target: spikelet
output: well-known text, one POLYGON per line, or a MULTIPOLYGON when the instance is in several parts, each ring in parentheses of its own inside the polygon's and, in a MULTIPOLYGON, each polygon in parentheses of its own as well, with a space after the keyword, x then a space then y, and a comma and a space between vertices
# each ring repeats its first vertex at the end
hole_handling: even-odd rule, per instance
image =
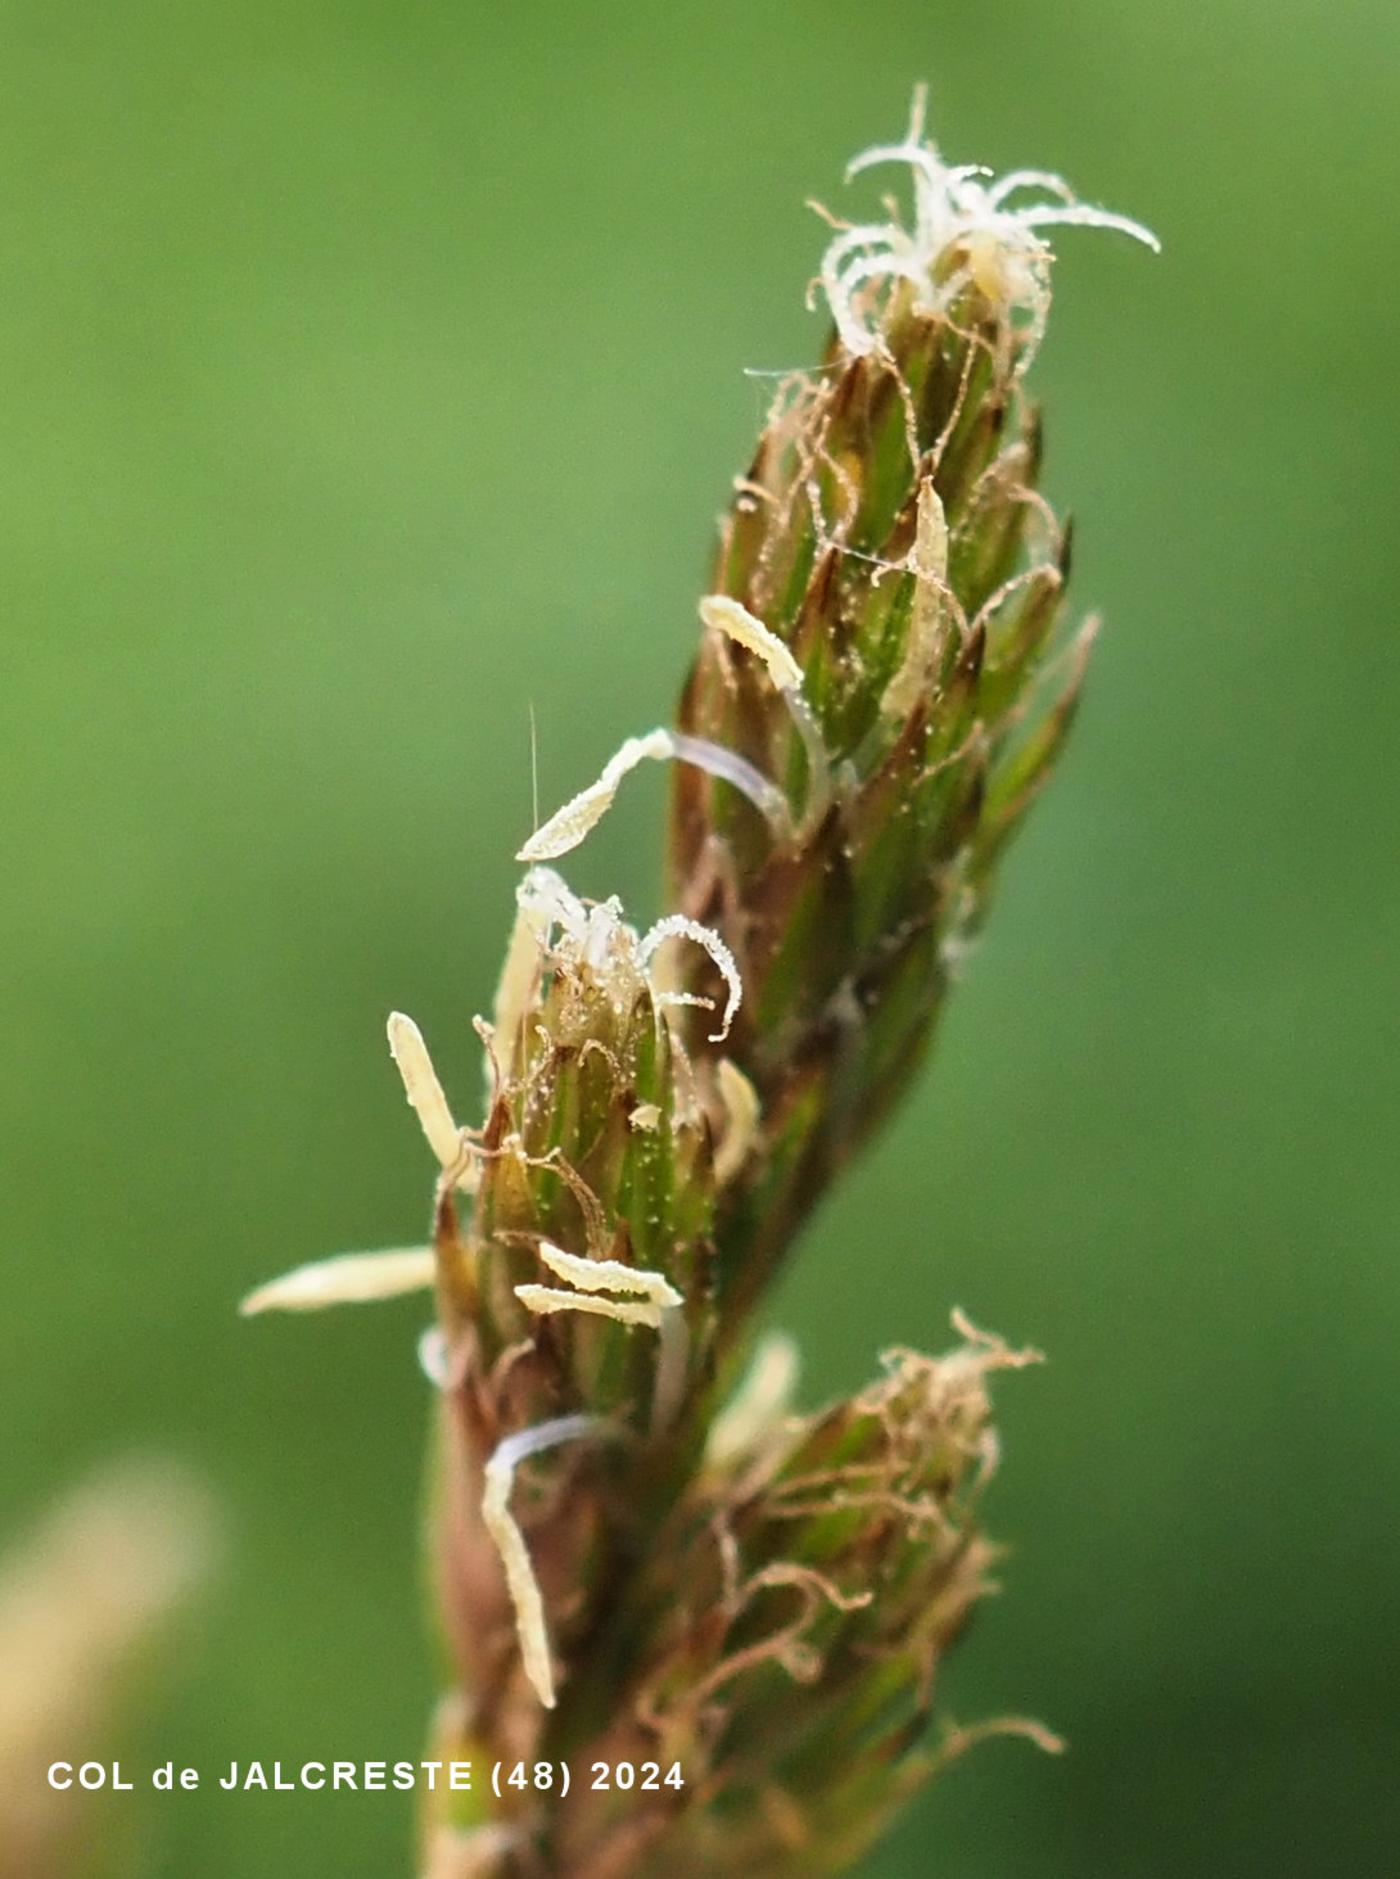
POLYGON ((1033 1359, 954 1316, 961 1343, 939 1360, 895 1351, 868 1390, 813 1416, 791 1414, 797 1354, 781 1336, 748 1353, 754 1307, 816 1200, 909 1084, 988 901, 997 865, 1061 752, 1093 632, 1064 623, 1068 538, 1037 489, 1041 427, 1022 380, 1046 329, 1054 228, 1099 227, 1156 246, 1142 225, 1080 203, 1058 176, 947 165, 923 135, 921 95, 906 137, 858 156, 849 174, 894 164, 909 177, 911 212, 836 227, 817 276, 834 328, 819 366, 784 380, 723 524, 677 724, 631 738, 519 848, 524 874, 491 1022, 479 1019, 488 1090, 480 1126, 460 1126, 415 1025, 391 1018, 390 1047, 435 1162, 432 1247, 322 1262, 253 1292, 244 1310, 293 1309, 432 1286, 437 1316, 419 1351, 439 1412, 433 1463, 436 1592, 451 1681, 437 1721, 438 1750, 495 1762, 654 1762, 679 1778, 631 1795, 546 1785, 432 1800, 422 1826, 424 1872, 603 1879, 753 1870, 794 1879, 853 1868, 911 1790, 951 1756, 998 1727, 1053 1749, 1050 1733, 1024 1719, 929 1732, 936 1670, 988 1584, 977 1503, 997 1460, 987 1379, 1033 1359), (615 900, 583 901, 552 867, 619 807, 622 783, 647 761, 672 765, 668 908, 642 931, 615 900))

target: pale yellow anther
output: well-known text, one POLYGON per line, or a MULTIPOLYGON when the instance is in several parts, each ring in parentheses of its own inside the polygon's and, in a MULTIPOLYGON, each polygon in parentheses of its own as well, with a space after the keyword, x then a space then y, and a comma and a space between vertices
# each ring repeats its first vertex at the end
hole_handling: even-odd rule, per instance
POLYGON ((756 1141, 760 1110, 758 1095, 751 1081, 728 1057, 718 1062, 716 1074, 719 1093, 725 1107, 727 1124, 714 1158, 714 1173, 717 1185, 724 1186, 735 1176, 743 1165, 756 1141))
POLYGON ((608 811, 624 778, 646 760, 664 761, 673 755, 673 740, 667 732, 659 730, 642 737, 628 738, 606 765, 595 782, 568 801, 543 824, 518 851, 517 860, 534 863, 556 859, 579 845, 608 811))
POLYGON ((798 1378, 799 1360, 796 1342, 785 1332, 769 1332, 760 1342, 736 1391, 713 1422, 706 1447, 707 1461, 722 1466, 753 1453, 779 1428, 790 1411, 798 1378))
POLYGON ((337 1255, 302 1265, 255 1289, 242 1300, 239 1313, 248 1317, 268 1311, 310 1311, 345 1303, 368 1303, 398 1297, 430 1287, 435 1280, 435 1256, 431 1246, 337 1255))
POLYGON ((529 863, 550 862, 580 845, 613 804, 622 780, 645 761, 683 761, 729 783, 748 798, 780 839, 790 833, 790 817, 784 793, 738 754, 708 740, 660 728, 641 737, 628 738, 604 767, 596 781, 568 801, 539 827, 517 853, 517 859, 529 863))
POLYGON ((545 1240, 539 1246, 541 1260, 553 1274, 578 1290, 570 1291, 533 1284, 520 1284, 514 1288, 517 1297, 531 1310, 541 1313, 574 1310, 612 1318, 623 1323, 661 1329, 662 1314, 683 1304, 682 1295, 658 1272, 607 1259, 597 1259, 569 1253, 545 1240), (623 1300, 603 1296, 608 1292, 623 1293, 623 1300))
POLYGON ((922 588, 933 588, 935 592, 948 580, 948 529, 944 507, 931 477, 921 481, 917 501, 915 542, 913 552, 913 566, 922 588))
POLYGON ((703 624, 760 657, 779 691, 800 690, 802 682, 801 668, 789 647, 766 626, 764 622, 731 596, 710 595, 700 599, 699 610, 703 624))
POLYGON ((483 1521, 498 1551, 512 1602, 525 1674, 542 1706, 549 1710, 556 1706, 553 1674, 542 1594, 521 1530, 509 1509, 516 1468, 526 1458, 568 1441, 586 1436, 599 1426, 596 1418, 576 1414, 547 1422, 501 1440, 486 1464, 482 1512, 483 1521))
POLYGON ((897 723, 905 722, 930 689, 934 678, 944 611, 950 597, 948 585, 948 531, 944 510, 932 478, 925 478, 918 491, 915 539, 908 564, 916 582, 903 658, 881 697, 881 713, 897 723))
POLYGON ((515 1294, 526 1308, 541 1316, 568 1311, 608 1318, 620 1323, 660 1330, 662 1307, 653 1303, 635 1300, 619 1300, 606 1296, 582 1294, 525 1282, 514 1287, 515 1294))
POLYGON ((403 1013, 395 1012, 388 1019, 387 1032, 392 1056, 399 1071, 409 1105, 414 1109, 429 1145, 444 1170, 454 1172, 456 1185, 468 1192, 476 1190, 480 1170, 465 1148, 463 1135, 454 1118, 418 1026, 403 1013))
POLYGON ((732 597, 718 594, 703 597, 699 608, 703 624, 759 657, 784 703, 803 742, 809 765, 808 795, 803 821, 804 831, 816 826, 825 812, 831 797, 829 761, 822 731, 802 689, 802 670, 791 650, 764 622, 732 597))

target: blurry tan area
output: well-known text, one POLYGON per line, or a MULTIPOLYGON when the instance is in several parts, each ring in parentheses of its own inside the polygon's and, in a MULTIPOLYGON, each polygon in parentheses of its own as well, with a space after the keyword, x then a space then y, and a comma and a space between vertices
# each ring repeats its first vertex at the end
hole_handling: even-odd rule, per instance
POLYGON ((489 1825, 470 1832, 457 1832, 445 1827, 434 1835, 427 1850, 423 1879, 493 1879, 504 1870, 502 1860, 513 1844, 514 1837, 509 1829, 498 1825, 489 1825))
MULTIPOLYGON (((104 1794, 50 1788, 46 1773, 54 1760, 80 1761, 119 1754, 137 1678, 165 1639, 176 1616, 210 1574, 215 1554, 216 1514, 212 1498, 197 1479, 170 1463, 134 1458, 109 1467, 55 1503, 38 1524, 0 1557, 0 1879, 58 1879, 106 1873, 123 1839, 104 1794)), ((118 1805, 135 1806, 140 1795, 122 1796, 118 1805)))

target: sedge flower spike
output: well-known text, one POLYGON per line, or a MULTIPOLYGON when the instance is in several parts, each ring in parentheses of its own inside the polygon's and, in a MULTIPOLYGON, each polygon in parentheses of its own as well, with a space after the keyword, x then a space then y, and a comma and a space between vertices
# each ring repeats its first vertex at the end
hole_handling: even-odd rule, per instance
POLYGON ((881 291, 900 281, 910 285, 918 310, 946 314, 970 286, 995 308, 1010 328, 1021 314, 1029 318, 1031 336, 1020 367, 1026 369, 1043 336, 1051 300, 1050 268, 1054 257, 1043 231, 1063 226, 1116 231, 1159 253, 1161 244, 1149 228, 1133 219, 1080 202, 1063 178, 1045 170, 1014 170, 999 179, 981 165, 947 166, 923 130, 927 92, 917 89, 909 128, 901 142, 869 147, 847 166, 847 181, 879 165, 903 165, 909 170, 913 196, 912 227, 896 220, 843 226, 823 254, 819 280, 844 345, 856 357, 881 348, 878 316, 870 312, 881 291))
POLYGON ((786 1879, 855 1870, 904 1799, 949 1759, 998 1729, 1055 1749, 1050 1732, 1020 1717, 939 1732, 932 1712, 940 1664, 989 1585, 978 1507, 997 1460, 990 1380, 1033 1360, 954 1314, 955 1348, 938 1358, 890 1351, 871 1386, 814 1414, 794 1410, 797 1350, 779 1334, 752 1349, 754 1309, 818 1200, 909 1087, 983 918, 1003 856, 1057 763, 1074 717, 1094 628, 1066 622, 1069 539, 1038 489, 1042 431, 1024 379, 1049 315, 1053 229, 1099 227, 1156 246, 1142 225, 1084 204, 1053 174, 947 165, 923 133, 921 94, 905 138, 861 153, 850 176, 899 165, 911 179, 911 214, 837 228, 819 268, 833 329, 818 367, 785 376, 724 518, 675 723, 632 738, 523 842, 511 933, 484 1044, 485 1111, 462 1126, 412 1020, 390 1018, 391 1054, 432 1156, 430 1246, 321 1261, 253 1292, 245 1311, 295 1310, 432 1289, 437 1321, 417 1342, 439 1426, 432 1453, 435 1590, 449 1676, 434 1726, 434 1753, 501 1767, 570 1765, 574 1780, 429 1799, 419 1868, 439 1879, 638 1879, 751 1870, 786 1879), (650 927, 572 890, 553 866, 628 807, 621 785, 649 761, 671 766, 665 905, 650 927), (596 1764, 657 1772, 632 1788, 589 1785, 596 1764))

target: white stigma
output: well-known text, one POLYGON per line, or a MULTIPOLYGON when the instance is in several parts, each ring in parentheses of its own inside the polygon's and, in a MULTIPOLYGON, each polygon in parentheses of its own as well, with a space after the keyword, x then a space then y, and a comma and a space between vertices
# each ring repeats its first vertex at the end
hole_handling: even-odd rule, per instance
MULTIPOLYGON (((685 916, 674 914, 665 917, 655 923, 641 942, 639 959, 646 966, 661 945, 670 938, 687 938, 705 950, 723 977, 727 988, 727 1001, 719 1029, 709 1035, 709 1042, 722 1042, 727 1036, 742 999, 742 984, 737 965, 731 952, 717 932, 685 916)), ((657 993, 658 1002, 679 1004, 699 1002, 691 994, 657 993)))
POLYGON ((829 244, 821 264, 820 281, 845 349, 858 357, 882 351, 881 290, 900 280, 912 284, 916 308, 929 314, 944 314, 964 290, 974 286, 1009 322, 1027 315, 1027 340, 1020 368, 1025 369, 1043 335, 1050 305, 1051 248, 1040 231, 1057 227, 1090 227, 1118 232, 1158 252, 1161 244, 1151 230, 1135 220, 1079 201, 1064 179, 1051 172, 1021 168, 997 179, 981 165, 947 166, 923 132, 925 88, 917 88, 910 125, 903 141, 865 149, 847 168, 847 181, 877 165, 902 164, 910 170, 914 210, 911 227, 895 220, 844 227, 829 244), (1038 196, 1013 207, 1011 197, 1033 190, 1038 196))

